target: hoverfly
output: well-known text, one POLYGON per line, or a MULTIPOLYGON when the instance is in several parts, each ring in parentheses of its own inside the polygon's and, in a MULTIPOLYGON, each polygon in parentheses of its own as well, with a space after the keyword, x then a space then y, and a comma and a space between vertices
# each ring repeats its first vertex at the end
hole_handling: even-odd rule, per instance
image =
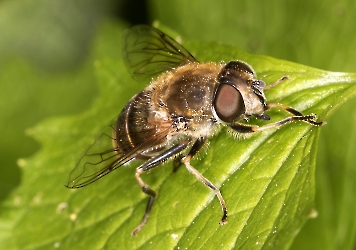
POLYGON ((112 128, 112 137, 105 133, 91 146, 80 160, 70 175, 67 187, 72 188, 80 188, 93 182, 132 160, 144 160, 143 164, 136 168, 135 177, 143 192, 149 196, 146 211, 141 222, 133 231, 133 235, 137 234, 147 222, 156 194, 141 178, 141 174, 158 166, 168 159, 175 159, 175 163, 182 164, 198 179, 211 189, 219 199, 223 214, 220 224, 227 224, 227 208, 224 200, 218 188, 195 169, 190 163, 191 159, 195 156, 211 136, 215 134, 224 126, 234 133, 255 133, 268 129, 275 128, 294 121, 303 121, 316 126, 321 126, 324 122, 317 122, 315 114, 305 115, 294 109, 281 104, 267 104, 263 90, 280 83, 285 77, 273 84, 266 86, 265 82, 258 79, 252 67, 244 62, 236 60, 226 63, 200 63, 181 45, 172 38, 155 28, 144 25, 131 27, 124 35, 124 56, 128 69, 135 78, 141 79, 149 77, 154 77, 150 85, 134 96, 123 109, 112 128), (265 112, 274 107, 281 108, 292 115, 280 121, 262 126, 250 125, 240 122, 252 116, 264 120, 271 119, 265 112), (108 139, 113 142, 112 148, 105 144, 108 139))

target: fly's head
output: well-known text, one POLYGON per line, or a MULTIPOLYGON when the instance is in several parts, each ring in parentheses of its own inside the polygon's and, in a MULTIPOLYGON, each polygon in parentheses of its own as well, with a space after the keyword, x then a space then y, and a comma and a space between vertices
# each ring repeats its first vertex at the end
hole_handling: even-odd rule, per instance
POLYGON ((217 78, 218 83, 214 95, 213 107, 214 112, 218 119, 225 123, 231 124, 249 116, 255 116, 264 120, 269 120, 269 116, 264 113, 266 109, 266 99, 263 90, 266 85, 264 81, 258 80, 255 71, 247 64, 240 61, 231 61, 223 67, 217 78))

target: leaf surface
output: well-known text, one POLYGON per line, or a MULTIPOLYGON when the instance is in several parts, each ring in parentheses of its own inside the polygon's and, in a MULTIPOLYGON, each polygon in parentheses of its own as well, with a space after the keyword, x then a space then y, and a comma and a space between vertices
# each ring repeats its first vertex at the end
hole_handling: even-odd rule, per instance
MULTIPOLYGON (((227 203, 229 215, 227 225, 220 226, 221 210, 218 200, 211 191, 187 172, 183 167, 173 174, 171 164, 167 163, 142 178, 159 194, 147 224, 135 239, 130 233, 140 221, 144 213, 148 197, 142 193, 134 178, 134 171, 139 162, 120 168, 104 178, 82 189, 72 190, 64 188, 69 173, 83 152, 101 131, 120 111, 129 99, 149 83, 139 84, 130 78, 122 62, 105 59, 95 62, 97 78, 100 84, 100 97, 83 115, 46 120, 31 130, 31 134, 42 144, 42 150, 32 157, 19 161, 23 171, 23 180, 20 186, 3 204, 0 227, 8 234, 2 234, 0 248, 9 247, 20 249, 47 249, 51 247, 70 249, 98 248, 117 249, 170 249, 174 248, 207 249, 214 247, 256 249, 266 248, 283 249, 290 244, 307 219, 313 216, 313 204, 315 188, 314 178, 318 136, 322 128, 299 122, 290 124, 245 138, 233 138, 224 131, 210 140, 210 148, 192 161, 192 165, 219 187, 227 203)), ((232 47, 213 43, 187 42, 183 44, 199 61, 227 61, 237 59, 248 62, 268 85, 287 74, 290 79, 267 91, 267 102, 276 102, 291 106, 306 114, 317 113, 319 120, 325 121, 336 108, 356 94, 356 74, 326 72, 305 66, 260 55, 252 55, 232 47)), ((268 113, 274 122, 289 116, 285 112, 274 109, 268 113)))

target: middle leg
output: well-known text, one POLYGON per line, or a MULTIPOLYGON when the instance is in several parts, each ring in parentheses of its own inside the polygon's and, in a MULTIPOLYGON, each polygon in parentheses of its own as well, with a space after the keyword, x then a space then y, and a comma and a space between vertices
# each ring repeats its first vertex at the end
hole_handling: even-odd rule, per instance
POLYGON ((221 225, 227 224, 227 209, 226 204, 223 198, 219 189, 210 181, 206 178, 197 170, 192 166, 191 167, 190 161, 194 155, 196 155, 198 152, 202 147, 206 141, 206 138, 199 138, 194 144, 187 156, 182 159, 183 164, 184 164, 189 172, 193 174, 196 178, 202 182, 207 186, 215 193, 219 200, 221 205, 223 214, 222 218, 220 222, 221 225))

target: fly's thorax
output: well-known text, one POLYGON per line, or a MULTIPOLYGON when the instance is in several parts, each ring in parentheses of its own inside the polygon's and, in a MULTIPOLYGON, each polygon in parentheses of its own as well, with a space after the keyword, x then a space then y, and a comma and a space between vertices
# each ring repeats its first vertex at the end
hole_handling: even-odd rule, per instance
POLYGON ((163 74, 152 83, 152 103, 156 104, 160 107, 166 109, 169 114, 174 114, 184 116, 188 118, 190 117, 202 115, 212 115, 211 109, 212 107, 212 100, 215 89, 217 83, 216 78, 223 65, 218 63, 193 63, 178 68, 172 71, 163 74))
POLYGON ((178 68, 172 71, 163 74, 154 81, 149 87, 152 93, 151 98, 152 110, 161 116, 169 116, 173 124, 177 129, 177 131, 183 132, 186 136, 196 138, 200 136, 209 136, 214 129, 215 121, 212 108, 213 98, 217 82, 217 77, 224 64, 218 63, 193 63, 178 68))

